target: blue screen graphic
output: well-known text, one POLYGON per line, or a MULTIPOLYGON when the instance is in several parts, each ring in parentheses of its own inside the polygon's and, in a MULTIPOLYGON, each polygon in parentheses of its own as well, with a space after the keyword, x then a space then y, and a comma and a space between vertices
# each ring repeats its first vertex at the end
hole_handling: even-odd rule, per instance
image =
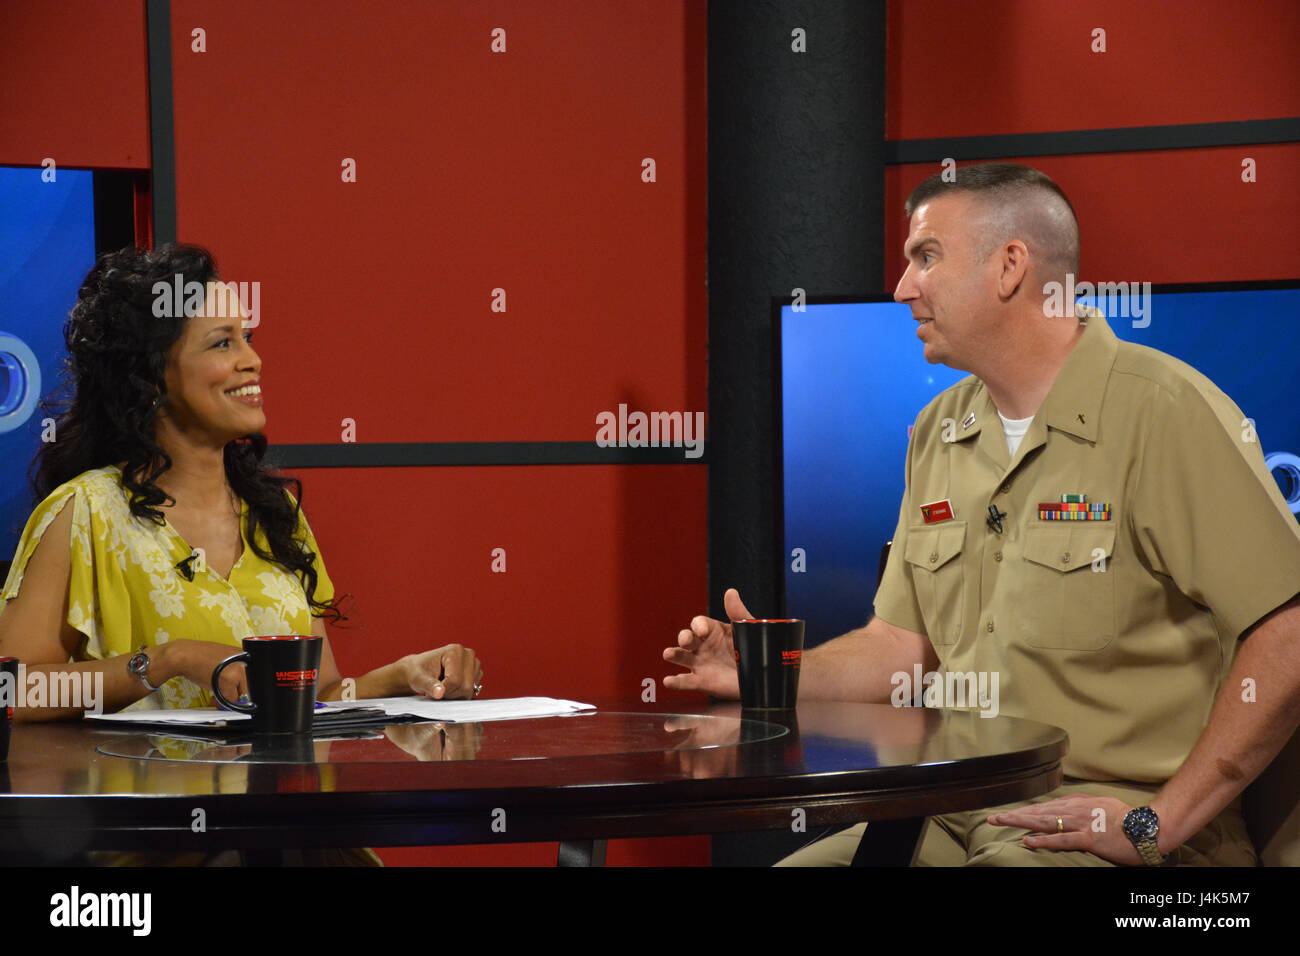
POLYGON ((36 404, 46 399, 56 385, 65 354, 62 329, 81 283, 94 262, 93 174, 88 171, 58 169, 53 182, 42 181, 42 169, 0 167, 0 562, 11 559, 33 504, 26 473, 41 442, 43 413, 36 404))
MULTIPOLYGON (((903 490, 908 430, 923 407, 940 392, 968 374, 925 362, 909 307, 890 301, 813 305, 798 313, 789 306, 781 308, 782 400, 786 613, 806 620, 806 644, 811 646, 864 624, 872 613, 880 550, 895 530, 903 490), (795 548, 803 549, 803 571, 795 570, 795 548)), ((1116 337, 1163 351, 1190 364, 1216 383, 1254 421, 1261 448, 1284 497, 1300 520, 1300 406, 1292 393, 1300 350, 1300 289, 1153 292, 1147 316, 1131 320, 1127 302, 1079 300, 1102 308, 1116 337)))

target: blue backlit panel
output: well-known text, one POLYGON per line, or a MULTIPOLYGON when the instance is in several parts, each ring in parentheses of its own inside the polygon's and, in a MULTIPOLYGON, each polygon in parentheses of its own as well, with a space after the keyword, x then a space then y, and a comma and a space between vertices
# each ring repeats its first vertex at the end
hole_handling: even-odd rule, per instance
POLYGON ((65 353, 61 331, 81 283, 94 262, 93 174, 88 171, 58 169, 52 182, 42 180, 43 169, 0 167, 0 557, 9 561, 33 504, 26 474, 41 440, 41 413, 37 406, 56 384, 65 353))

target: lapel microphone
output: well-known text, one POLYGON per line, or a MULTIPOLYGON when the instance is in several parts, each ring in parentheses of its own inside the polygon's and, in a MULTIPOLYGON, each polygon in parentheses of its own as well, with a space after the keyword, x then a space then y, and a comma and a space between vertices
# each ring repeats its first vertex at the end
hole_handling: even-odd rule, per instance
POLYGON ((198 556, 198 552, 192 552, 188 557, 177 563, 174 567, 184 576, 186 580, 192 582, 194 578, 195 573, 192 566, 198 556))
POLYGON ((999 534, 1003 533, 1002 519, 1006 517, 1007 513, 998 511, 996 505, 990 505, 988 509, 989 515, 985 523, 999 534))

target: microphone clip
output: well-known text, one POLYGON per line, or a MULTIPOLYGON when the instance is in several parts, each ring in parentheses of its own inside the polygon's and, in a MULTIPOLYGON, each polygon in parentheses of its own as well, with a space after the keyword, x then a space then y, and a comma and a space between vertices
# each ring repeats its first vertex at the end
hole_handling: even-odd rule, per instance
POLYGON ((175 567, 187 581, 192 582, 195 576, 193 564, 199 556, 196 550, 191 555, 177 563, 175 567))
POLYGON ((999 511, 996 505, 990 505, 988 509, 990 515, 986 519, 986 524, 998 534, 1002 534, 1004 530, 1002 520, 1008 513, 999 511))

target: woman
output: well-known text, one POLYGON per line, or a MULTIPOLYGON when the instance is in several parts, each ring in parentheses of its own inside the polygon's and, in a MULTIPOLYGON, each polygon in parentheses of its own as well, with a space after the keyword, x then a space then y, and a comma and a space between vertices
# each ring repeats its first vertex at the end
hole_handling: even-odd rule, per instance
MULTIPOLYGON (((149 252, 128 249, 102 257, 87 276, 65 329, 73 397, 36 462, 37 507, 26 525, 0 599, 0 656, 18 656, 31 674, 81 670, 83 687, 102 673, 104 711, 212 706, 211 673, 219 662, 237 651, 242 638, 255 635, 312 634, 323 638, 318 690, 320 699, 340 699, 345 689, 324 631, 323 616, 339 619, 331 583, 300 505, 300 483, 272 474, 261 464, 265 449, 261 362, 241 321, 242 310, 224 297, 210 253, 184 244, 149 252), (182 305, 162 299, 194 282, 206 296, 182 305)), ((483 673, 473 650, 454 644, 401 658, 353 679, 348 697, 365 698, 417 693, 443 699, 475 697, 483 673)), ((15 707, 16 720, 79 719, 85 703, 51 700, 46 707, 15 707)), ((232 665, 222 673, 222 692, 232 700, 247 691, 243 665, 232 665)))

